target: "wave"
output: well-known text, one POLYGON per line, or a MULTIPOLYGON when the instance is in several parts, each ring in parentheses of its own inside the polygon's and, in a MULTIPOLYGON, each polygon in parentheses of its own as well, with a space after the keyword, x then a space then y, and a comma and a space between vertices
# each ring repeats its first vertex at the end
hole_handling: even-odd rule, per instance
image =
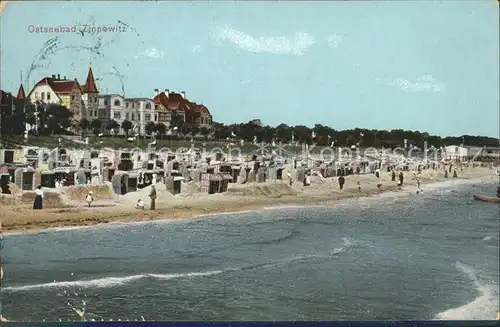
POLYGON ((242 245, 269 245, 278 244, 282 243, 299 235, 301 233, 298 231, 294 231, 282 237, 280 237, 268 240, 262 240, 254 242, 242 243, 242 245))
POLYGON ((121 286, 136 281, 149 278, 160 280, 166 280, 178 278, 186 278, 193 277, 208 276, 223 273, 220 269, 215 271, 182 273, 172 274, 141 274, 123 277, 107 277, 89 280, 63 281, 56 281, 48 283, 8 287, 3 287, 1 291, 6 291, 15 292, 49 288, 109 288, 121 286))
POLYGON ((472 280, 476 289, 480 292, 480 296, 468 303, 460 307, 449 309, 438 314, 437 317, 438 320, 495 320, 499 304, 498 295, 498 288, 495 292, 495 287, 492 285, 488 285, 480 282, 474 269, 459 262, 456 263, 456 268, 460 270, 472 280))
POLYGON ((325 254, 314 254, 292 257, 271 262, 254 264, 241 267, 201 272, 174 273, 172 274, 158 274, 146 273, 122 277, 109 277, 87 280, 63 281, 56 281, 48 283, 25 285, 20 286, 2 287, 1 292, 20 292, 41 289, 82 288, 110 288, 122 286, 140 280, 148 279, 161 280, 168 280, 182 278, 190 278, 203 277, 241 271, 245 271, 276 266, 288 263, 297 262, 317 258, 328 259, 346 252, 350 248, 358 246, 358 242, 349 236, 342 238, 344 244, 342 247, 336 248, 325 254))

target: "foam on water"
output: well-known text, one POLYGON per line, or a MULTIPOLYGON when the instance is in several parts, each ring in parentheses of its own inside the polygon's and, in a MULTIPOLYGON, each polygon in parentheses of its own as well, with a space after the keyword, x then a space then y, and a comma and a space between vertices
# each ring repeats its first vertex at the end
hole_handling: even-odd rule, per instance
POLYGON ((1 291, 18 292, 30 291, 40 289, 53 288, 57 289, 68 288, 109 288, 122 286, 142 279, 168 280, 182 278, 191 278, 209 276, 233 272, 262 268, 277 266, 284 263, 297 262, 316 258, 329 259, 344 253, 350 249, 358 246, 358 242, 350 237, 342 237, 343 246, 335 249, 325 254, 313 254, 290 257, 282 260, 247 266, 202 272, 175 273, 169 274, 156 274, 146 273, 122 277, 106 277, 88 280, 62 281, 55 281, 47 283, 7 287, 3 287, 1 291))
POLYGON ((216 271, 199 272, 168 274, 141 274, 123 277, 106 277, 97 279, 87 280, 65 281, 56 281, 48 283, 9 287, 3 287, 1 291, 12 291, 10 292, 26 291, 44 288, 68 288, 72 287, 83 288, 110 288, 120 286, 139 280, 149 278, 164 280, 179 278, 184 278, 206 276, 223 273, 223 271, 216 270, 216 271))
POLYGON ((480 282, 474 269, 457 261, 456 268, 460 270, 472 280, 476 289, 480 292, 480 296, 474 299, 470 302, 460 307, 449 309, 436 315, 438 320, 495 320, 499 305, 498 295, 498 286, 488 285, 480 282))

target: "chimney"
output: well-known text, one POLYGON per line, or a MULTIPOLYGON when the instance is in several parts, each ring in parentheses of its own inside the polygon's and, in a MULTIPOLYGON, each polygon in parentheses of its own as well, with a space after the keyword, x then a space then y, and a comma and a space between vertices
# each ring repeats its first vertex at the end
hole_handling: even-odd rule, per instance
POLYGON ((60 74, 57 74, 57 80, 60 80, 60 74))
POLYGON ((159 93, 159 89, 154 89, 154 97, 158 95, 159 93))
POLYGON ((64 80, 66 80, 66 76, 64 76, 64 80))
POLYGON ((52 79, 55 79, 56 77, 57 76, 53 74, 52 77, 52 79))
POLYGON ((187 98, 185 96, 185 91, 181 91, 181 95, 183 99, 187 98))

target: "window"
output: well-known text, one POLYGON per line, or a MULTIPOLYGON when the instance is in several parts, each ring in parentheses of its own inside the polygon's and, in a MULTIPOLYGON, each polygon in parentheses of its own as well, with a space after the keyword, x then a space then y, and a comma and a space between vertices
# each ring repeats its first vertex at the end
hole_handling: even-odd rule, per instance
POLYGON ((159 105, 157 104, 155 104, 155 110, 159 110, 159 105))
POLYGON ((116 106, 120 106, 121 105, 119 100, 118 99, 114 101, 114 105, 116 106))
POLYGON ((155 114, 155 121, 158 121, 158 114, 155 114))
POLYGON ((37 92, 35 92, 35 99, 38 99, 39 97, 39 93, 37 92))
POLYGON ((104 99, 104 105, 107 105, 105 106, 109 105, 109 103, 108 99, 104 99))
POLYGON ((49 93, 47 93, 47 100, 50 100, 51 98, 51 94, 49 93))
POLYGON ((131 115, 131 120, 134 121, 135 120, 135 116, 133 112, 131 115))
POLYGON ((129 120, 129 113, 126 113, 125 116, 125 120, 129 120))
POLYGON ((96 110, 94 110, 94 116, 97 117, 98 115, 98 111, 96 110))
POLYGON ((130 103, 126 102, 126 108, 129 108, 129 104, 130 103))
POLYGON ((147 109, 151 109, 151 104, 150 103, 146 103, 145 109, 146 108, 147 109))
POLYGON ((114 111, 113 118, 116 119, 121 119, 121 112, 117 111, 114 111))
POLYGON ((73 94, 71 97, 71 100, 75 100, 76 98, 77 97, 73 94))
POLYGON ((44 100, 45 100, 45 92, 41 92, 41 99, 44 100))
POLYGON ((143 120, 147 121, 151 121, 151 114, 146 114, 144 115, 145 119, 143 120))

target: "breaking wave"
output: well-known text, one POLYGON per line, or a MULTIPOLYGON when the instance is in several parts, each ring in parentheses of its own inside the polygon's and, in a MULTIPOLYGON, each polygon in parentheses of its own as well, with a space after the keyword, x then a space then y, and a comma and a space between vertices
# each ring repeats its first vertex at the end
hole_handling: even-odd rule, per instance
POLYGON ((470 302, 460 307, 449 309, 436 315, 438 320, 494 320, 499 306, 498 293, 498 286, 489 285, 482 283, 477 276, 477 272, 472 268, 457 261, 456 267, 466 275, 473 281, 475 287, 479 291, 480 295, 470 302))

